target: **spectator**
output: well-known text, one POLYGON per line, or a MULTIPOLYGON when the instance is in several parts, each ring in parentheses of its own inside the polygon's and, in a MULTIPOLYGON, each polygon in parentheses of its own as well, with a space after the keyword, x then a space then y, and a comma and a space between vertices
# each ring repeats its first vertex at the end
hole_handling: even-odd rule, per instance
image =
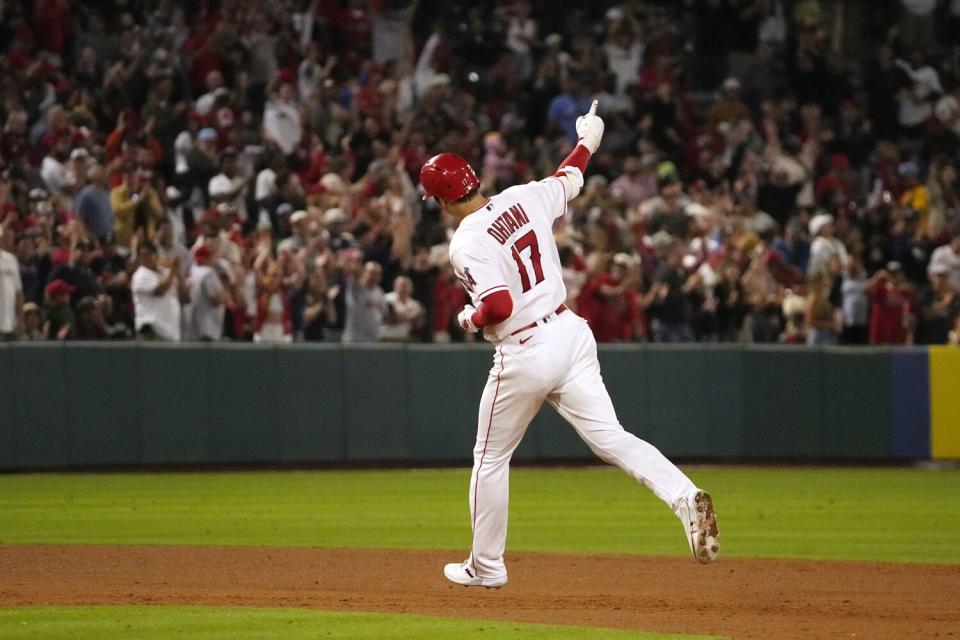
POLYGON ((930 277, 932 288, 922 296, 918 303, 920 317, 917 332, 917 344, 946 344, 949 340, 949 334, 960 317, 960 292, 950 286, 949 275, 946 265, 942 264, 931 265, 930 277))
POLYGON ((356 242, 352 234, 346 231, 346 226, 348 219, 342 208, 332 208, 325 211, 323 220, 329 236, 327 244, 332 251, 338 251, 355 246, 356 242))
POLYGON ((420 0, 395 0, 391 4, 384 3, 378 8, 373 4, 370 16, 370 24, 372 31, 372 52, 374 61, 380 63, 391 62, 412 63, 414 50, 411 26, 420 0))
POLYGON ((749 330, 752 341, 758 343, 773 343, 779 340, 782 325, 781 308, 784 296, 783 289, 770 272, 765 259, 761 253, 756 252, 749 258, 749 265, 742 278, 745 300, 749 310, 746 317, 749 321, 749 330))
POLYGON ((468 341, 472 339, 472 334, 465 333, 456 320, 457 315, 467 301, 465 290, 461 286, 451 265, 445 260, 440 269, 440 273, 435 283, 433 323, 434 341, 443 343, 454 341, 468 341))
POLYGON ((866 280, 862 263, 858 258, 851 258, 848 262, 842 281, 841 292, 843 319, 843 330, 841 336, 841 343, 849 345, 866 345, 869 340, 869 322, 870 306, 865 288, 866 280))
POLYGON ((328 305, 328 312, 325 316, 324 329, 324 341, 338 343, 342 341, 346 323, 347 287, 347 277, 345 272, 351 268, 346 265, 354 260, 360 258, 354 258, 349 252, 343 252, 342 256, 343 264, 338 262, 342 258, 335 257, 331 259, 328 269, 328 289, 327 293, 328 305))
POLYGON ((157 247, 149 241, 139 246, 139 266, 133 274, 131 285, 135 314, 135 327, 138 336, 145 340, 173 341, 178 342, 181 338, 181 302, 180 298, 182 283, 179 261, 176 257, 168 267, 160 266, 157 247))
POLYGON ((155 237, 155 243, 159 257, 169 265, 176 259, 181 266, 181 275, 185 277, 189 274, 192 262, 189 252, 185 246, 176 240, 172 220, 168 217, 162 217, 157 223, 155 237))
POLYGON ((70 303, 70 298, 75 288, 62 279, 54 279, 45 288, 45 307, 44 312, 45 320, 43 332, 49 340, 73 340, 76 335, 76 322, 70 303))
POLYGON ((196 232, 196 219, 189 203, 185 202, 183 192, 170 185, 165 191, 166 211, 166 218, 161 218, 157 224, 157 231, 158 239, 163 234, 162 227, 165 221, 171 225, 170 234, 170 243, 180 246, 185 247, 196 232))
POLYGON ((66 138, 56 138, 42 162, 40 171, 40 175, 48 192, 55 196, 70 197, 70 185, 68 179, 66 163, 70 154, 70 140, 66 138))
POLYGON ((214 203, 226 203, 233 206, 241 222, 246 222, 248 218, 246 200, 248 179, 240 174, 238 163, 238 152, 233 147, 227 147, 220 155, 220 173, 210 179, 208 190, 210 200, 214 203))
POLYGON ((95 257, 91 262, 91 270, 107 297, 113 301, 112 305, 101 304, 101 310, 106 320, 113 324, 124 324, 122 309, 129 307, 132 302, 130 291, 130 279, 127 270, 127 259, 118 252, 113 232, 104 235, 100 250, 100 255, 95 257), (111 311, 116 313, 111 316, 111 311))
POLYGON ((289 156, 300 142, 303 133, 300 113, 295 100, 296 94, 294 86, 290 82, 285 82, 280 85, 278 92, 268 101, 264 110, 263 123, 264 133, 267 139, 275 144, 283 154, 289 156))
POLYGON ((99 165, 92 165, 87 171, 87 179, 88 183, 78 194, 75 206, 79 218, 85 226, 87 233, 101 239, 108 233, 113 233, 114 227, 114 216, 110 198, 110 193, 107 187, 107 176, 105 170, 99 165))
POLYGON ((606 35, 604 47, 606 58, 607 68, 611 70, 616 80, 616 93, 621 94, 625 93, 629 85, 637 83, 643 59, 644 47, 637 37, 631 24, 626 20, 624 12, 620 8, 616 7, 606 13, 606 35))
POLYGON ((588 100, 571 81, 563 81, 561 85, 561 91, 551 101, 548 107, 548 118, 553 125, 565 134, 568 145, 576 144, 577 136, 575 125, 576 117, 586 111, 589 107, 588 100))
POLYGON ((732 125, 749 117, 748 109, 740 97, 741 86, 739 80, 731 77, 724 80, 719 100, 712 105, 708 117, 708 124, 711 129, 715 129, 722 124, 732 125))
POLYGON ((906 78, 903 88, 896 94, 899 105, 898 119, 901 127, 907 136, 917 138, 922 135, 924 125, 933 113, 933 105, 938 97, 944 93, 939 76, 935 68, 927 64, 921 49, 917 49, 913 53, 909 62, 898 59, 895 64, 902 70, 906 78))
POLYGON ((807 273, 810 256, 810 245, 804 237, 802 227, 799 223, 791 222, 785 226, 784 234, 773 242, 773 248, 781 253, 788 263, 803 273, 807 273))
POLYGON ((106 324, 99 301, 95 298, 89 296, 81 299, 77 304, 77 309, 75 339, 80 340, 89 341, 102 340, 107 338, 107 333, 106 324))
POLYGON ((412 297, 413 285, 409 277, 401 275, 395 279, 393 290, 384 296, 385 311, 383 321, 380 330, 380 341, 405 342, 410 340, 424 319, 424 308, 422 304, 412 297))
POLYGON ((43 288, 47 282, 50 272, 53 268, 49 253, 46 249, 46 240, 41 232, 34 230, 28 230, 19 235, 16 246, 24 297, 26 301, 39 304, 43 302, 43 288), (38 250, 39 246, 44 248, 43 254, 38 250))
POLYGON ((356 262, 346 279, 346 315, 343 342, 350 343, 365 343, 374 342, 378 340, 386 311, 385 294, 379 285, 382 277, 382 268, 378 262, 368 261, 359 269, 356 262))
POLYGON ((259 287, 257 313, 254 338, 255 342, 291 342, 293 332, 291 302, 283 287, 283 275, 279 263, 271 261, 262 276, 259 287))
POLYGON ((791 290, 785 290, 782 305, 782 312, 784 320, 784 330, 781 337, 781 342, 795 345, 808 344, 808 322, 807 313, 808 301, 801 295, 791 290))
POLYGON ((334 296, 337 292, 327 286, 327 279, 325 271, 318 267, 308 276, 302 324, 303 340, 310 342, 323 342, 325 338, 325 326, 331 319, 331 314, 335 314, 335 308, 332 303, 331 292, 334 296))
POLYGON ((72 196, 88 184, 88 173, 91 166, 91 157, 87 149, 81 146, 73 149, 70 153, 66 168, 66 181, 63 187, 66 192, 72 196))
POLYGON ((659 194, 644 202, 639 209, 640 218, 647 230, 652 233, 661 230, 674 237, 686 237, 690 220, 686 210, 691 201, 683 191, 683 186, 677 175, 673 171, 669 171, 664 175, 659 177, 657 183, 659 194))
POLYGON ((740 329, 743 324, 743 319, 747 311, 746 298, 741 281, 741 270, 734 260, 725 260, 718 266, 719 276, 713 290, 713 297, 715 301, 715 316, 717 339, 724 342, 738 341, 740 329))
MULTIPOLYGON (((631 274, 634 268, 633 261, 628 254, 618 253, 610 261, 609 270, 602 270, 598 272, 584 284, 577 299, 577 307, 579 312, 588 322, 597 340, 605 342, 632 341, 635 337, 645 334, 645 327, 642 328, 639 297, 636 291, 635 279, 631 274)), ((598 254, 597 258, 606 258, 598 254)))
MULTIPOLYGON (((928 231, 931 238, 938 239, 944 236, 949 221, 960 217, 960 189, 958 189, 957 172, 955 165, 949 162, 944 162, 931 168, 926 189, 929 195, 929 208, 928 231)), ((960 113, 960 103, 957 107, 960 113)))
POLYGON ((278 252, 285 251, 295 253, 308 247, 309 243, 308 230, 309 221, 307 212, 302 210, 293 212, 289 219, 291 230, 291 235, 283 240, 278 246, 278 252))
POLYGON ((928 273, 932 274, 934 270, 947 275, 948 281, 951 288, 956 292, 960 292, 960 231, 956 231, 953 235, 951 242, 934 250, 930 258, 928 273))
POLYGON ((114 231, 119 242, 125 246, 130 246, 134 234, 141 229, 144 236, 150 238, 154 236, 156 224, 164 215, 165 211, 159 196, 150 183, 152 175, 150 171, 141 169, 134 165, 129 165, 124 172, 123 181, 110 191, 110 202, 114 215, 114 231))
POLYGON ((688 276, 683 264, 686 248, 679 244, 675 244, 667 250, 666 259, 655 275, 644 305, 649 308, 652 319, 651 324, 656 342, 694 342, 691 301, 688 295, 692 287, 688 280, 688 276))
POLYGON ((622 196, 628 207, 635 207, 657 195, 657 181, 652 169, 655 164, 656 158, 650 154, 642 158, 631 156, 625 159, 623 165, 623 173, 610 184, 610 192, 613 197, 622 196))
POLYGON ((805 310, 806 344, 820 346, 837 344, 838 339, 837 324, 837 310, 830 301, 830 291, 832 287, 832 280, 827 273, 823 272, 811 278, 805 304, 805 310))
POLYGON ((890 262, 885 270, 880 270, 866 282, 865 289, 871 299, 870 344, 879 344, 903 345, 912 343, 912 329, 914 324, 915 308, 914 297, 911 289, 905 280, 899 262, 890 262))
POLYGON ((217 129, 207 127, 202 129, 197 133, 196 144, 187 148, 185 142, 181 143, 185 153, 186 168, 185 174, 185 181, 191 190, 198 189, 206 196, 210 181, 219 173, 219 163, 217 147, 218 137, 217 129))
POLYGON ((928 218, 930 195, 926 187, 920 179, 920 170, 915 162, 904 162, 897 168, 902 181, 903 191, 900 198, 901 208, 912 210, 918 216, 922 231, 925 236, 929 233, 929 222, 928 218))
POLYGON ((846 249, 842 242, 834 236, 834 220, 832 215, 820 213, 813 217, 809 224, 810 235, 813 239, 810 248, 810 258, 807 272, 809 277, 813 277, 825 272, 832 258, 839 260, 842 267, 846 265, 848 259, 846 249))
POLYGON ((32 342, 41 341, 47 341, 47 336, 43 329, 44 320, 40 306, 33 302, 28 302, 23 305, 22 310, 23 322, 19 336, 19 340, 32 342))
POLYGON ((209 246, 201 245, 194 252, 194 263, 190 270, 188 285, 190 292, 189 316, 188 320, 191 339, 205 341, 218 341, 223 337, 225 306, 229 296, 215 267, 211 266, 212 254, 209 246))
POLYGON ((22 323, 21 310, 24 303, 24 296, 18 259, 9 251, 13 248, 13 233, 0 224, 0 341, 11 341, 15 339, 19 328, 22 323))
POLYGON ((58 279, 62 280, 71 285, 72 295, 72 304, 76 304, 80 298, 99 295, 102 291, 102 286, 92 268, 92 264, 96 247, 94 241, 88 237, 79 240, 69 254, 69 261, 54 268, 49 277, 51 282, 58 279))

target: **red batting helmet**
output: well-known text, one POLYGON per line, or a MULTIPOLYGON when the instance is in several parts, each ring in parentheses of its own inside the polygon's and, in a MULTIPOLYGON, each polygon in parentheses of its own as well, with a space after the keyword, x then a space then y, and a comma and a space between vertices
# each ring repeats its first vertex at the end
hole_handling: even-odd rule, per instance
POLYGON ((479 181, 472 167, 459 155, 452 153, 443 153, 433 157, 423 165, 420 175, 420 180, 425 192, 425 197, 436 197, 444 201, 457 201, 479 187, 479 181))

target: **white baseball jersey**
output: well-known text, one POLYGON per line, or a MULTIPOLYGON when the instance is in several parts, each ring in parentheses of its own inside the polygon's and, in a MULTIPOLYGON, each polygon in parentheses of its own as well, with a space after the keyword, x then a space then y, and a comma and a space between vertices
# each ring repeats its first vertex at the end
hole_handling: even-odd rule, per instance
POLYGON ((484 329, 486 337, 497 344, 492 367, 480 403, 469 498, 474 542, 467 563, 470 573, 496 582, 507 579, 503 557, 507 528, 510 460, 528 425, 545 401, 555 408, 597 455, 627 472, 675 510, 681 499, 695 489, 692 481, 650 444, 622 429, 601 376, 594 337, 585 320, 570 311, 551 316, 567 297, 558 253, 552 230, 553 221, 565 213, 567 201, 578 195, 583 179, 578 169, 566 169, 565 175, 509 188, 463 219, 450 244, 450 260, 476 307, 484 296, 507 289, 513 300, 513 314, 501 324, 484 329))
POLYGON ((457 276, 469 294, 475 307, 479 307, 483 297, 500 290, 508 290, 513 301, 513 312, 505 322, 485 328, 485 338, 498 343, 513 332, 554 312, 567 299, 559 256, 552 229, 554 221, 565 213, 568 196, 563 179, 550 177, 540 181, 512 187, 490 198, 485 205, 462 220, 450 244, 450 258, 457 276))

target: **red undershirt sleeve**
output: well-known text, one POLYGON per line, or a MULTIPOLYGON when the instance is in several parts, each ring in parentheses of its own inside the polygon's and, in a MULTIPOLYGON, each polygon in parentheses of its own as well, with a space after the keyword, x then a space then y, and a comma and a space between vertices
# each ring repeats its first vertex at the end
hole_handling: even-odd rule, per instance
POLYGON ((509 318, 513 309, 513 303, 512 298, 508 290, 500 290, 492 293, 482 299, 480 306, 477 311, 473 314, 472 319, 475 326, 479 328, 491 325, 499 324, 509 318))
POLYGON ((555 175, 561 175, 563 167, 572 166, 577 167, 584 174, 588 162, 591 156, 589 150, 581 144, 578 144, 572 152, 561 162, 555 175))

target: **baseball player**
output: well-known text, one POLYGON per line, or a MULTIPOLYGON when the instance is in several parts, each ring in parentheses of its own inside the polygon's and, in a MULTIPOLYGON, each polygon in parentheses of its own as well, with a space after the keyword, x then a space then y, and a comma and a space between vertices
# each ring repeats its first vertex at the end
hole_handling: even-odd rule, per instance
POLYGON ((496 345, 493 364, 481 399, 469 497, 473 536, 472 552, 464 562, 445 565, 444 576, 459 585, 498 588, 508 581, 503 557, 507 528, 510 458, 544 400, 553 406, 600 458, 623 469, 669 505, 682 522, 693 557, 704 565, 715 559, 719 551, 717 522, 711 498, 653 446, 622 429, 601 377, 595 340, 586 322, 562 304, 567 297, 552 229, 554 221, 565 214, 567 203, 580 193, 587 163, 600 144, 604 129, 595 100, 588 113, 577 119, 578 144, 552 177, 513 187, 489 198, 478 191, 479 181, 470 165, 458 155, 445 152, 430 159, 420 171, 425 197, 435 197, 444 211, 460 221, 449 247, 450 261, 472 301, 457 317, 465 332, 483 331, 486 338, 496 345))

